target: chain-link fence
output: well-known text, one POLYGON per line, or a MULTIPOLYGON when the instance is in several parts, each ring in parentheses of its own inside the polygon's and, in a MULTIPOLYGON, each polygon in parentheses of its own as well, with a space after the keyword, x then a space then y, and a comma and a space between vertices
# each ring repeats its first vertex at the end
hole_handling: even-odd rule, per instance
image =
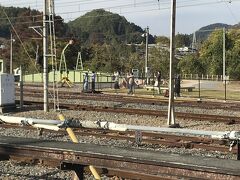
MULTIPOLYGON (((207 99, 232 100, 240 101, 240 81, 230 80, 227 77, 224 81, 221 76, 212 76, 182 75, 180 85, 180 97, 185 97, 202 99, 206 98, 207 99)), ((114 74, 106 73, 96 73, 95 77, 93 82, 92 77, 93 73, 88 71, 70 71, 67 76, 74 86, 77 86, 80 90, 84 91, 84 80, 87 72, 89 77, 87 82, 87 92, 91 92, 93 89, 93 84, 94 82, 94 91, 99 92, 97 91, 112 93, 128 93, 128 81, 127 74, 121 74, 118 79, 119 87, 118 89, 114 89, 116 83, 115 80, 114 74)), ((139 77, 134 77, 134 95, 139 95, 167 96, 169 88, 168 89, 169 79, 163 76, 162 75, 161 81, 159 84, 160 86, 156 85, 156 74, 152 74, 149 77, 148 84, 146 84, 146 78, 141 76, 139 77)), ((31 74, 29 75, 24 75, 23 82, 34 83, 42 83, 42 74, 31 74)), ((65 77, 65 74, 61 74, 55 73, 55 78, 56 82, 60 82, 61 78, 65 77)), ((49 74, 49 82, 51 83, 53 80, 53 74, 51 71, 49 74)))

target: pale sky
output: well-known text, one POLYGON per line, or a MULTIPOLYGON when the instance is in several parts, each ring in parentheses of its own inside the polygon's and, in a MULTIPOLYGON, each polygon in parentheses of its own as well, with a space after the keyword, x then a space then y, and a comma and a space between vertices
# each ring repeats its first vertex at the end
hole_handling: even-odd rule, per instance
MULTIPOLYGON (((148 0, 55 0, 55 13, 63 17, 66 23, 67 22, 76 18, 94 9, 102 8, 125 17, 129 21, 134 23, 144 29, 148 26, 152 35, 162 35, 169 36, 170 26, 170 12, 171 0, 148 0)), ((239 11, 240 7, 240 0, 177 0, 176 33, 190 34, 204 26, 215 23, 224 23, 232 25, 240 22, 240 15, 239 11)), ((1 0, 0 4, 3 6, 29 7, 42 11, 44 0, 1 0)))

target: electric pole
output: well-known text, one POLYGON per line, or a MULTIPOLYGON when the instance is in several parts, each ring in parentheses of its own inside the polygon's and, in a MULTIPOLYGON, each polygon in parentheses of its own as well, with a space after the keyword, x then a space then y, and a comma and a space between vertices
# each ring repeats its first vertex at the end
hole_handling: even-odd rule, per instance
POLYGON ((196 48, 197 50, 197 46, 196 43, 197 45, 196 38, 196 30, 193 34, 192 47, 192 53, 196 48))
POLYGON ((223 29, 223 82, 226 78, 226 76, 225 71, 226 73, 225 68, 225 62, 226 64, 225 59, 225 33, 226 35, 225 30, 225 26, 223 29))
POLYGON ((11 32, 11 38, 10 42, 11 40, 10 45, 10 74, 13 74, 13 37, 11 32))
POLYGON ((81 53, 82 52, 78 52, 77 61, 76 65, 75 70, 83 70, 83 65, 81 53))
POLYGON ((148 44, 149 30, 149 26, 148 28, 147 26, 145 35, 146 37, 146 43, 145 58, 145 71, 146 85, 150 84, 149 83, 148 72, 148 44))
POLYGON ((175 56, 175 33, 176 9, 176 0, 171 0, 171 22, 170 33, 171 31, 170 38, 170 59, 169 76, 169 98, 168 115, 168 125, 170 126, 174 126, 175 124, 175 120, 174 103, 174 83, 173 79, 174 74, 173 67, 175 56))
POLYGON ((48 50, 47 44, 48 34, 48 30, 47 32, 48 26, 48 17, 49 17, 47 13, 49 12, 48 9, 48 1, 50 0, 44 0, 43 15, 43 72, 44 90, 44 112, 48 112, 49 110, 48 93, 48 54, 47 56, 48 50))

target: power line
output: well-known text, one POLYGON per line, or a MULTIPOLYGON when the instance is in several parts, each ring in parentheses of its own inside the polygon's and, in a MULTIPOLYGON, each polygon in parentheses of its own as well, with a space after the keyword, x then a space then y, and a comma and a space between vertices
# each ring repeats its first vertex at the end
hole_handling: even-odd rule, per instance
POLYGON ((229 11, 231 15, 236 22, 237 23, 239 23, 238 17, 237 19, 235 15, 229 6, 229 3, 231 3, 230 0, 227 4, 227 2, 225 3, 227 7, 227 8, 229 11))
MULTIPOLYGON (((133 11, 122 11, 122 8, 129 9, 130 7, 128 6, 132 4, 125 4, 123 5, 113 6, 109 7, 105 7, 105 9, 116 9, 120 8, 121 9, 121 13, 119 14, 127 14, 140 12, 157 11, 166 10, 171 8, 167 6, 168 7, 155 8, 151 8, 143 10, 133 11)), ((192 4, 178 5, 177 8, 181 8, 190 7, 207 5, 223 3, 223 2, 225 3, 227 1, 217 1, 213 2, 197 3, 192 4)), ((63 12, 58 13, 58 15, 64 15, 71 14, 88 12, 94 9, 88 9, 86 10, 79 10, 63 12)), ((138 7, 142 7, 146 8, 148 4, 148 6, 156 5, 156 3, 154 3, 151 1, 146 1, 148 2, 144 2, 138 3, 138 7)), ((185 1, 180 2, 183 3, 196 2, 193 0, 187 0, 185 1)), ((33 16, 23 16, 26 17, 38 17, 42 15, 35 15, 33 16)), ((11 19, 15 19, 20 18, 22 17, 8 17, 11 19)), ((69 20, 74 19, 72 18, 65 18, 64 20, 68 19, 69 20)), ((110 0, 108 0, 104 0, 100 2, 106 2, 110 0)), ((164 1, 166 2, 162 2, 162 3, 167 4, 168 1, 164 1)), ((98 17, 96 16, 87 16, 90 17, 98 17)), ((232 0, 235 1, 240 1, 240 0, 232 0)), ((4 18, 0 18, 0 19, 4 20, 4 18)), ((71 2, 75 2, 77 1, 73 1, 71 2)), ((71 6, 73 5, 68 5, 71 6)), ((106 16, 105 14, 104 16, 106 16)), ((100 15, 99 17, 101 17, 100 15)), ((87 18, 86 16, 85 18, 87 18)))
MULTIPOLYGON (((98 3, 98 8, 108 9, 125 8, 133 8, 131 7, 137 8, 137 5, 142 6, 140 5, 149 4, 155 6, 158 4, 155 0, 141 2, 135 3, 131 3, 114 6, 109 7, 105 6, 101 7, 100 5, 99 7, 99 3, 102 3, 110 1, 111 0, 104 0, 98 1, 90 0, 86 1, 86 0, 84 1, 72 1, 65 3, 67 2, 58 2, 56 5, 56 7, 70 7, 75 6, 75 7, 84 3, 85 4, 90 5, 88 4, 98 3), (78 3, 80 4, 75 4, 78 3)), ((191 6, 197 6, 200 4, 193 5, 195 4, 186 4, 186 3, 195 2, 197 1, 195 0, 187 0, 183 1, 180 1, 177 6, 183 7, 186 6, 186 7, 191 6), (182 3, 183 5, 181 5, 182 3), (186 5, 184 5, 185 3, 186 5)), ((215 4, 220 3, 229 2, 229 0, 223 0, 219 1, 213 0, 215 1, 211 2, 204 0, 200 0, 196 2, 198 2, 203 1, 204 4, 215 4)), ((166 0, 158 2, 161 3, 161 6, 165 4, 168 5, 169 5, 170 1, 169 0, 166 0)), ((93 9, 89 9, 82 11, 84 12, 92 10, 96 8, 91 8, 93 9)), ((11 6, 16 5, 22 5, 22 3, 16 4, 12 4, 11 2, 11 6)), ((236 1, 240 1, 238 0, 232 0, 232 3, 236 1)), ((35 3, 28 3, 30 5, 35 3)), ((83 12, 81 11, 76 11, 79 12, 83 12)), ((71 12, 67 12, 65 13, 69 13, 71 12)), ((26 4, 26 2, 23 3, 26 4)), ((61 14, 63 13, 58 13, 61 14)))

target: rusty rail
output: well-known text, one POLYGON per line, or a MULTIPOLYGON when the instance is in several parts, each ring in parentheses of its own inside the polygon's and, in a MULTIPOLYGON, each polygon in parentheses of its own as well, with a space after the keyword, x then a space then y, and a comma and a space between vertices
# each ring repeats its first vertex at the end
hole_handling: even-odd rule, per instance
MULTIPOLYGON (((114 113, 123 113, 130 114, 145 115, 163 117, 167 117, 167 111, 139 109, 130 108, 132 109, 126 108, 117 107, 99 106, 83 105, 75 104, 61 103, 60 106, 61 109, 78 110, 78 111, 82 110, 87 111, 109 112, 114 113)), ((195 114, 191 113, 175 112, 176 117, 184 119, 200 120, 203 121, 221 122, 229 124, 239 124, 240 122, 240 117, 230 116, 208 115, 210 114, 195 114)), ((32 101, 24 101, 24 104, 32 105, 35 104, 41 104, 44 102, 32 101)), ((53 106, 52 102, 49 104, 53 106)))
MULTIPOLYGON (((78 92, 64 91, 60 90, 59 93, 59 97, 62 99, 82 99, 86 100, 105 101, 110 101, 124 103, 137 103, 155 105, 167 105, 169 100, 165 99, 160 99, 143 97, 131 96, 120 95, 102 94, 89 94, 78 92)), ((177 106, 186 107, 192 107, 208 109, 229 109, 229 108, 233 111, 239 111, 240 109, 240 103, 236 102, 223 102, 225 103, 220 102, 206 101, 201 103, 196 101, 188 100, 180 100, 178 99, 174 101, 177 106)), ((24 95, 34 97, 42 97, 43 95, 43 91, 39 89, 31 89, 25 88, 24 91, 24 95)), ((17 87, 16 91, 16 95, 19 95, 19 90, 17 87)))
POLYGON ((125 149, 114 147, 103 146, 91 144, 77 144, 65 142, 45 141, 37 139, 30 139, 15 137, 0 137, 0 154, 2 155, 26 157, 30 157, 34 159, 52 160, 61 162, 61 168, 64 169, 77 171, 82 170, 80 174, 83 174, 83 167, 91 164, 99 168, 104 168, 120 172, 120 177, 123 172, 130 173, 134 172, 136 177, 155 178, 153 179, 166 178, 172 179, 179 178, 200 178, 198 177, 209 179, 235 179, 240 177, 240 162, 238 161, 201 157, 183 156, 178 154, 178 155, 133 149, 125 149))
MULTIPOLYGON (((123 132, 99 129, 80 128, 76 129, 75 127, 74 133, 79 136, 92 136, 102 138, 114 139, 119 140, 125 140, 130 141, 140 146, 147 145, 163 145, 169 148, 173 147, 191 149, 195 148, 200 149, 204 149, 210 151, 217 151, 227 153, 232 153, 236 154, 238 151, 237 146, 234 146, 231 152, 229 150, 229 146, 230 142, 227 140, 220 140, 203 137, 191 136, 184 136, 172 134, 156 133, 152 132, 141 132, 140 141, 137 136, 136 131, 127 131, 123 132)), ((30 130, 35 130, 30 126, 22 126, 10 124, 0 124, 0 127, 7 128, 22 129, 22 128, 30 130)), ((62 135, 66 135, 66 131, 58 131, 54 133, 62 135)), ((41 135, 42 133, 52 131, 43 129, 41 131, 41 135)))

